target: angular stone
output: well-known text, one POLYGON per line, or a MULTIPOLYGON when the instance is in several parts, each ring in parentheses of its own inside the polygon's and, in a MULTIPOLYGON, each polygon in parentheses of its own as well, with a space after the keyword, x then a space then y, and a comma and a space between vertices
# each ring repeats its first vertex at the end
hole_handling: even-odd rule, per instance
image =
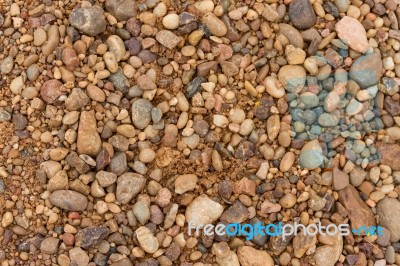
POLYGON ((47 103, 51 104, 63 94, 62 89, 62 84, 59 80, 53 79, 52 79, 43 83, 43 84, 40 90, 40 94, 43 100, 47 103))
POLYGON ((370 208, 360 197, 358 192, 352 185, 348 185, 347 187, 339 191, 338 192, 340 202, 345 208, 348 212, 348 216, 351 222, 351 228, 358 228, 362 226, 368 227, 377 225, 373 214, 370 208))
POLYGON ((171 50, 175 48, 179 43, 181 41, 179 37, 174 34, 173 32, 166 30, 160 30, 156 35, 156 40, 160 43, 167 48, 171 50))
POLYGON ((390 144, 386 144, 381 142, 377 142, 377 147, 382 157, 380 161, 382 165, 386 165, 392 168, 392 170, 399 171, 400 169, 400 145, 396 143, 390 144))
POLYGON ((248 219, 250 214, 246 207, 239 201, 237 201, 230 207, 221 215, 220 220, 229 223, 233 223, 237 222, 238 223, 242 223, 248 219))
POLYGON ((347 45, 352 49, 360 53, 364 53, 368 50, 369 46, 367 38, 365 29, 361 23, 356 19, 348 16, 344 16, 337 24, 336 22, 335 28, 338 34, 338 37, 347 45))
POLYGON ((75 7, 72 11, 69 17, 69 21, 72 26, 79 30, 83 33, 90 36, 95 36, 105 31, 106 27, 106 22, 103 10, 100 6, 93 6, 91 7, 75 7))
POLYGON ((96 156, 100 152, 102 143, 99 135, 97 131, 97 123, 94 111, 83 111, 80 116, 80 120, 79 124, 77 142, 77 149, 80 154, 85 154, 91 156, 96 156))
POLYGON ((175 180, 175 193, 179 194, 183 194, 189 191, 190 191, 194 190, 196 186, 198 181, 198 177, 194 174, 185 174, 183 175, 179 175, 175 180))
POLYGON ((195 226, 200 225, 204 225, 212 223, 216 221, 222 214, 224 209, 222 205, 216 202, 209 198, 204 194, 194 199, 189 205, 186 210, 185 214, 187 223, 191 222, 195 226))
POLYGON ((119 177, 118 178, 116 192, 117 199, 121 204, 125 204, 130 202, 144 187, 146 183, 146 180, 143 176, 139 174, 128 172, 129 173, 125 173, 119 177))
POLYGON ((75 245, 84 249, 94 248, 95 247, 103 240, 107 237, 110 231, 107 227, 102 226, 98 227, 92 226, 94 227, 89 227, 79 230, 77 234, 75 236, 75 245))
POLYGON ((377 84, 382 76, 382 63, 381 56, 379 51, 376 51, 371 54, 361 56, 355 60, 351 66, 350 71, 350 78, 359 84, 361 88, 367 88, 377 84))

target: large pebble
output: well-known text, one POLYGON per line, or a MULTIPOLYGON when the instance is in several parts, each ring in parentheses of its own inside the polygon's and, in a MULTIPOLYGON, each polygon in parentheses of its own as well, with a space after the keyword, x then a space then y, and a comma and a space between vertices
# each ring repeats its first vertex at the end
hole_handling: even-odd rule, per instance
MULTIPOLYGON (((72 11, 69 17, 69 21, 72 26, 79 30, 83 33, 90 36, 95 36, 105 31, 106 27, 106 22, 104 14, 103 9, 98 6, 94 6, 90 7, 75 7, 72 11)), ((117 1, 112 1, 115 2, 117 1)))
POLYGON ((136 16, 135 1, 133 0, 106 0, 105 2, 105 6, 106 10, 114 16, 117 20, 122 21, 126 21, 130 18, 136 16))
POLYGON ((293 65, 286 65, 282 67, 281 67, 278 73, 278 78, 279 80, 286 89, 287 91, 291 92, 295 92, 300 90, 304 87, 306 79, 306 73, 305 69, 301 66, 293 65))
POLYGON ((180 175, 176 178, 175 183, 175 193, 179 194, 183 194, 189 191, 191 191, 195 189, 198 181, 198 177, 194 174, 183 174, 185 175, 180 175))
POLYGON ((381 56, 379 52, 380 51, 376 51, 371 54, 361 56, 355 60, 351 66, 350 71, 350 78, 359 84, 361 88, 367 88, 377 84, 382 76, 382 63, 381 56))
POLYGON ((52 104, 57 98, 63 94, 62 92, 62 88, 63 84, 58 80, 54 79, 52 79, 43 83, 40 90, 40 94, 43 100, 47 103, 52 104))
POLYGON ((87 197, 80 193, 75 191, 69 190, 57 190, 50 195, 50 202, 54 205, 65 210, 72 211, 83 211, 87 208, 88 201, 87 197))
POLYGON ((179 37, 174 34, 173 32, 166 30, 160 30, 156 35, 156 40, 160 43, 167 48, 171 50, 175 48, 179 43, 181 41, 179 37))
POLYGON ((135 126, 136 127, 140 129, 143 129, 148 126, 148 125, 151 121, 151 111, 153 107, 150 101, 149 101, 145 99, 139 99, 132 103, 132 119, 135 126))
POLYGON ((175 14, 169 14, 165 16, 162 21, 164 27, 167 29, 173 30, 178 28, 180 23, 179 22, 179 15, 175 14))
POLYGON ((377 208, 377 213, 379 216, 379 221, 380 225, 386 228, 390 231, 391 235, 390 240, 392 242, 396 242, 400 240, 400 203, 397 199, 386 197, 378 203, 377 208))
POLYGON ((112 36, 109 36, 105 43, 108 47, 109 51, 114 54, 116 61, 119 62, 124 56, 126 52, 125 45, 123 41, 119 36, 115 35, 110 35, 112 36))
POLYGON ((369 46, 367 38, 365 29, 361 23, 356 19, 348 16, 344 16, 337 24, 336 22, 335 28, 338 34, 338 37, 347 45, 352 49, 360 53, 364 53, 368 50, 369 46))
POLYGON ((151 232, 148 228, 144 226, 140 226, 135 232, 136 236, 141 247, 144 251, 151 254, 156 252, 159 248, 159 244, 157 239, 151 232))
POLYGON ((220 37, 224 36, 227 32, 227 28, 223 21, 221 20, 212 13, 207 13, 207 14, 203 16, 202 21, 207 27, 213 36, 214 35, 220 37))
POLYGON ((294 0, 290 2, 289 9, 289 16, 290 20, 295 27, 302 30, 307 29, 311 27, 316 23, 317 19, 313 8, 309 0, 294 0))
POLYGON ((118 178, 116 191, 117 199, 121 204, 125 204, 130 202, 132 198, 133 198, 144 188, 146 181, 146 180, 142 175, 134 173, 125 173, 119 177, 118 178))
POLYGON ((323 162, 324 157, 322 153, 322 149, 318 141, 319 140, 314 140, 305 144, 302 149, 299 158, 299 162, 302 167, 310 169, 314 169, 320 167, 323 162))
POLYGON ((187 222, 192 222, 194 226, 200 225, 204 225, 212 223, 218 219, 221 215, 224 209, 222 205, 214 201, 203 194, 194 199, 189 205, 186 210, 185 216, 187 222))
POLYGON ((80 120, 79 124, 77 140, 77 149, 80 154, 85 154, 91 156, 96 156, 100 152, 102 143, 99 135, 97 131, 97 123, 94 111, 83 111, 80 116, 80 120))

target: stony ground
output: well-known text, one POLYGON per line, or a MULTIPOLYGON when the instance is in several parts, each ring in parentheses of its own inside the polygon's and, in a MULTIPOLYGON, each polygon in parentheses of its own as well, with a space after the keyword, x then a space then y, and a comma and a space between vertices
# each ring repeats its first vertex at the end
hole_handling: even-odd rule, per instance
POLYGON ((0 0, 0 265, 59 265, 64 266, 195 265, 246 266, 299 265, 336 266, 346 265, 369 266, 400 265, 400 48, 400 9, 398 0, 333 0, 220 0, 186 1, 158 0, 20 1, 0 0), (293 235, 287 238, 259 236, 248 242, 244 237, 188 235, 188 220, 198 224, 258 223, 348 224, 352 227, 380 225, 384 235, 315 236, 293 235))

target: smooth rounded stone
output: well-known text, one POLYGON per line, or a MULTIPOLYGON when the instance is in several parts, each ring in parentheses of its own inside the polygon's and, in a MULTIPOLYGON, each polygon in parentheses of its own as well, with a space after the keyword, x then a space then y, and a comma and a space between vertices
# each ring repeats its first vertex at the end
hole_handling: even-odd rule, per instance
POLYGON ((36 88, 34 87, 25 87, 27 88, 23 89, 22 94, 21 92, 22 97, 27 99, 31 99, 35 98, 38 94, 38 92, 36 88))
POLYGON ((342 41, 344 43, 354 50, 361 53, 365 53, 369 48, 369 44, 366 35, 365 29, 361 23, 356 19, 348 16, 344 16, 335 26, 335 29, 338 34, 338 36, 342 41))
POLYGON ((77 144, 77 149, 79 154, 85 154, 91 156, 95 156, 99 153, 101 149, 102 143, 101 139, 97 131, 97 123, 94 111, 83 111, 80 116, 80 120, 78 129, 77 144))
POLYGON ((14 219, 13 214, 10 212, 5 212, 3 215, 2 219, 1 220, 1 225, 4 229, 5 228, 9 226, 13 223, 14 219))
POLYGON ((335 264, 338 260, 342 252, 343 248, 343 239, 341 235, 337 234, 338 235, 332 236, 333 241, 332 245, 325 245, 318 247, 313 255, 313 257, 316 263, 316 266, 322 266, 335 265, 335 264))
POLYGON ((361 111, 363 107, 362 103, 361 103, 354 99, 352 99, 349 103, 346 108, 346 114, 350 116, 356 115, 357 114, 361 111))
POLYGON ((151 149, 150 148, 146 148, 141 151, 140 150, 139 156, 139 160, 144 163, 148 163, 152 162, 155 158, 156 157, 156 153, 151 149))
POLYGON ((237 108, 234 108, 230 110, 229 115, 229 119, 234 123, 240 124, 245 120, 246 116, 245 112, 241 109, 237 108))
POLYGON ((202 1, 197 1, 194 3, 194 7, 200 12, 204 14, 209 12, 213 12, 214 8, 214 2, 211 0, 204 0, 202 1))
POLYGON ((14 60, 12 56, 6 56, 2 62, 1 61, 0 68, 0 72, 3 74, 9 74, 12 70, 14 66, 14 60))
POLYGON ((25 84, 23 76, 18 76, 11 81, 10 85, 10 89, 12 93, 17 94, 21 94, 23 87, 24 89, 25 84))
POLYGON ((279 204, 284 208, 292 208, 296 203, 296 196, 294 194, 290 193, 289 193, 285 195, 279 200, 279 204))
POLYGON ((400 139, 400 128, 398 127, 389 127, 391 128, 387 128, 386 131, 387 135, 389 136, 391 140, 396 141, 400 139))
POLYGON ((211 223, 215 221, 220 217, 224 210, 223 206, 209 198, 204 194, 195 198, 189 205, 186 210, 185 215, 187 223, 191 222, 195 226, 201 225, 205 225, 211 223))
POLYGON ((237 255, 241 266, 274 266, 275 264, 272 258, 266 251, 258 250, 252 247, 248 246, 242 246, 238 248, 237 255))
POLYGON ((134 205, 132 209, 135 216, 139 222, 139 223, 143 225, 147 223, 150 218, 150 211, 148 203, 143 201, 139 200, 134 205))
POLYGON ((136 13, 135 2, 134 0, 106 0, 105 2, 105 6, 106 10, 110 13, 119 21, 126 21, 132 17, 136 17, 136 13))
POLYGON ((55 191, 51 194, 49 199, 52 204, 56 206, 65 210, 72 211, 83 211, 87 208, 88 201, 87 197, 80 193, 75 191, 69 190, 58 190, 56 191, 55 191))
POLYGON ((197 175, 193 174, 185 174, 183 175, 179 175, 175 180, 175 193, 179 194, 183 194, 189 191, 191 191, 195 189, 198 181, 198 179, 197 175))
POLYGON ((87 253, 79 247, 75 247, 69 250, 69 257, 71 264, 71 265, 75 265, 79 266, 88 265, 90 259, 87 253))
POLYGON ((40 46, 44 44, 47 40, 47 33, 42 27, 38 27, 34 32, 33 38, 34 36, 33 44, 36 46, 40 46))
POLYGON ((279 26, 279 32, 285 36, 289 41, 289 43, 296 47, 301 48, 303 48, 304 44, 303 38, 301 34, 297 29, 292 26, 288 24, 282 23, 280 23, 279 26))
POLYGON ((51 79, 43 83, 41 87, 40 92, 41 97, 46 103, 51 104, 63 94, 62 89, 63 85, 60 81, 55 79, 51 79))
POLYGON ((356 82, 361 88, 367 88, 376 85, 379 81, 382 75, 382 63, 381 56, 379 51, 374 51, 373 53, 361 56, 354 61, 350 68, 350 78, 356 82))
POLYGON ((179 19, 179 15, 175 14, 169 14, 165 16, 162 21, 164 27, 167 29, 173 30, 178 28, 180 23, 179 24, 180 17, 179 19))
POLYGON ((305 92, 300 95, 300 101, 305 104, 306 109, 307 108, 311 108, 315 107, 319 105, 319 100, 317 95, 313 93, 309 92, 305 92))
POLYGON ((245 119, 241 124, 240 126, 239 133, 240 134, 243 136, 248 136, 253 130, 255 126, 254 121, 251 119, 245 119))
POLYGON ((27 77, 27 79, 31 81, 35 81, 39 76, 40 72, 39 74, 39 66, 37 64, 33 64, 29 66, 26 71, 27 77))
POLYGON ((300 165, 304 168, 313 169, 317 168, 322 165, 324 157, 322 153, 322 149, 318 141, 319 140, 314 140, 305 144, 301 150, 300 156, 299 157, 299 161, 300 165))
MULTIPOLYGON (((107 23, 106 22, 103 10, 101 7, 95 5, 90 7, 75 7, 72 11, 69 17, 69 21, 72 26, 80 31, 84 34, 91 36, 95 36, 105 31, 107 23)), ((113 1, 116 2, 118 1, 113 1)))
POLYGON ((218 127, 224 128, 228 126, 229 122, 228 118, 227 118, 223 115, 215 114, 213 117, 213 124, 218 127))
POLYGON ((350 173, 350 182, 353 186, 357 187, 360 186, 365 179, 367 174, 361 167, 357 166, 356 165, 350 173))
POLYGON ((350 5, 350 1, 348 0, 334 0, 334 3, 337 8, 338 8, 339 12, 344 13, 348 11, 350 5))
POLYGON ((92 100, 99 102, 104 102, 106 99, 105 92, 104 94, 103 90, 98 87, 94 85, 91 84, 86 88, 87 94, 92 100))
POLYGON ((327 112, 331 112, 337 109, 340 103, 340 98, 336 92, 331 92, 325 97, 324 102, 324 110, 327 112))
POLYGON ((161 30, 155 36, 157 41, 167 48, 171 50, 173 49, 180 43, 181 39, 176 35, 172 32, 168 30, 161 30))
POLYGON ((136 132, 135 133, 135 129, 132 125, 126 124, 122 124, 124 125, 120 125, 116 128, 116 132, 121 135, 127 138, 132 138, 134 137, 136 132))
POLYGON ((339 119, 335 116, 328 113, 324 113, 320 115, 318 119, 318 123, 323 127, 333 127, 337 125, 339 121, 339 119))
POLYGON ((397 199, 386 197, 380 201, 377 205, 377 214, 379 215, 379 219, 380 225, 386 228, 390 231, 390 242, 396 242, 400 240, 400 203, 397 199))
POLYGON ((153 107, 151 103, 151 102, 146 99, 140 98, 142 99, 137 99, 132 105, 132 119, 135 126, 136 127, 140 129, 143 129, 148 126, 151 121, 151 111, 153 107))
POLYGON ((110 163, 110 170, 117 175, 121 175, 122 174, 128 169, 127 164, 127 160, 125 152, 117 152, 111 160, 110 163))
POLYGON ((290 20, 295 27, 302 30, 307 29, 315 25, 317 18, 315 14, 314 10, 309 0, 294 0, 290 2, 289 7, 289 16, 290 20))
POLYGON ((58 246, 60 239, 53 237, 46 237, 40 244, 40 251, 46 254, 50 255, 55 254, 58 250, 58 246))
POLYGON ((319 211, 323 209, 326 204, 326 200, 320 197, 314 193, 313 193, 308 201, 308 206, 314 211, 319 211))
POLYGON ((65 48, 64 48, 61 54, 61 58, 63 62, 68 70, 73 71, 78 67, 79 67, 80 61, 74 49, 70 48, 71 47, 67 47, 65 48))
POLYGON ((151 232, 148 228, 144 226, 140 226, 135 232, 136 236, 138 240, 139 244, 144 251, 151 254, 155 253, 158 249, 159 248, 159 244, 157 239, 151 232))
POLYGON ((384 227, 381 226, 382 234, 378 234, 377 238, 376 243, 381 246, 388 246, 390 243, 391 234, 389 230, 384 227))
POLYGON ((117 184, 116 192, 117 200, 122 204, 126 204, 130 202, 144 187, 146 182, 146 180, 142 175, 134 173, 125 173, 122 175, 118 177, 117 184))
POLYGON ((280 171, 285 172, 289 171, 293 165, 293 164, 295 160, 295 154, 293 152, 289 152, 285 154, 282 159, 279 167, 280 171))
MULTIPOLYGON (((226 76, 231 77, 232 77, 239 73, 239 69, 233 62, 223 61, 219 63, 222 69, 222 71, 226 76)), ((246 84, 251 84, 246 82, 245 85, 246 88, 246 84)))
POLYGON ((106 66, 108 70, 112 73, 114 73, 118 71, 118 63, 116 58, 114 54, 115 53, 107 52, 103 55, 103 59, 106 66))
POLYGON ((204 24, 209 30, 211 34, 215 36, 220 37, 224 36, 227 32, 227 28, 225 24, 225 23, 212 13, 208 13, 203 16, 202 21, 204 24))
POLYGON ((124 56, 126 52, 125 45, 123 41, 119 36, 115 35, 110 35, 112 36, 109 36, 105 43, 108 47, 109 51, 113 54, 114 54, 116 61, 119 62, 124 56))
POLYGON ((334 190, 338 190, 336 191, 343 189, 348 186, 350 182, 349 180, 349 176, 347 173, 340 170, 336 167, 333 170, 333 186, 334 190))
POLYGON ((279 80, 286 89, 287 91, 291 92, 295 92, 300 90, 304 87, 306 79, 306 73, 305 69, 301 66, 293 65, 286 65, 282 67, 281 67, 278 73, 278 78, 279 80))
POLYGON ((310 125, 314 123, 317 119, 317 115, 315 111, 311 110, 304 110, 302 117, 303 117, 304 121, 307 125, 310 125))
POLYGON ((142 44, 138 39, 133 37, 133 38, 130 39, 128 43, 128 48, 131 55, 138 55, 139 53, 142 49, 142 44))

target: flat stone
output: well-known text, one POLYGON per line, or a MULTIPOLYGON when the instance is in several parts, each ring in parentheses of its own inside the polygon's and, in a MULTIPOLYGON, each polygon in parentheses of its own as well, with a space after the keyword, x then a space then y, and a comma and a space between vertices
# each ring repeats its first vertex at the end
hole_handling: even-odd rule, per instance
POLYGON ((229 223, 233 223, 237 222, 238 223, 242 223, 248 219, 250 214, 246 207, 239 201, 237 201, 231 206, 221 215, 220 220, 229 223))
POLYGON ((75 191, 69 190, 57 190, 52 193, 49 198, 51 203, 56 206, 63 209, 70 211, 83 211, 87 208, 88 201, 87 197, 82 194, 75 191))
POLYGON ((369 46, 367 38, 365 29, 361 23, 356 19, 348 16, 344 16, 337 24, 336 22, 335 28, 338 34, 338 37, 347 45, 352 49, 360 53, 364 53, 368 50, 369 46))
POLYGON ((373 214, 370 208, 360 197, 359 193, 352 185, 348 185, 347 187, 339 191, 338 192, 340 202, 345 208, 348 212, 348 216, 351 222, 351 228, 358 228, 362 226, 368 227, 377 225, 373 214))

